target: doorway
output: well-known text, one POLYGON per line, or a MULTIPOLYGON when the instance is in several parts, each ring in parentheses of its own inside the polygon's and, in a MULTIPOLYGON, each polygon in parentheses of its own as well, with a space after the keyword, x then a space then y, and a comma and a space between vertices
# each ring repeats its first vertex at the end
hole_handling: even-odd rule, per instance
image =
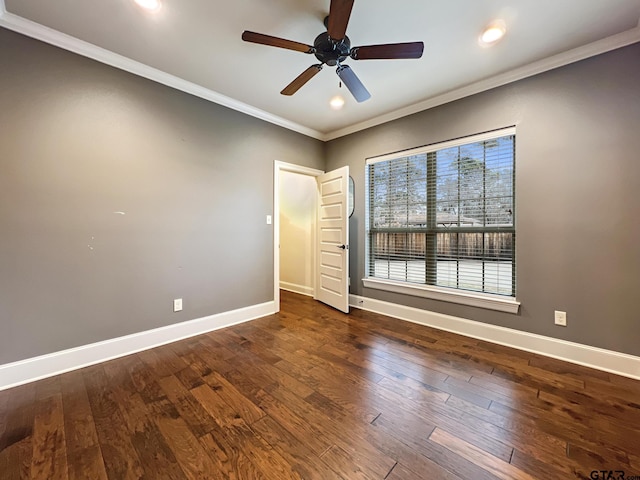
POLYGON ((316 179, 323 171, 282 162, 276 161, 274 167, 274 299, 277 312, 280 307, 280 288, 316 297, 316 255, 317 187, 316 179))

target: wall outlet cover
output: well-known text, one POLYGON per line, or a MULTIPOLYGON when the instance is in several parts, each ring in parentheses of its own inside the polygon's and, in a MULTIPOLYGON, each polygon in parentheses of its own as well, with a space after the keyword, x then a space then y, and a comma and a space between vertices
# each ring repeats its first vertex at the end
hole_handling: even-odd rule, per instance
POLYGON ((556 325, 563 326, 567 326, 567 321, 566 312, 562 311, 555 311, 554 320, 556 325))
POLYGON ((182 311, 183 307, 182 302, 182 298, 178 298, 180 299, 174 299, 173 303, 174 311, 175 312, 177 312, 182 311))

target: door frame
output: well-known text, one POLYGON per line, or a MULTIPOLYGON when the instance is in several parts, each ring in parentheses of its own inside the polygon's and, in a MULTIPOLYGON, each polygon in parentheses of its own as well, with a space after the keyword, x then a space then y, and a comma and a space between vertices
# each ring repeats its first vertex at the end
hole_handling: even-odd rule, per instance
MULTIPOLYGON (((275 160, 274 163, 274 179, 273 183, 274 187, 273 194, 274 207, 273 222, 274 240, 273 244, 274 250, 274 303, 276 312, 280 312, 280 289, 279 285, 280 281, 280 202, 279 193, 280 187, 279 174, 283 171, 310 176, 315 178, 325 173, 323 170, 320 170, 275 160)), ((313 298, 316 299, 316 264, 315 257, 316 253, 314 247, 313 251, 312 268, 313 289, 314 293, 313 298)), ((317 196, 316 194, 315 201, 314 215, 317 216, 317 196)), ((313 241, 315 247, 317 231, 314 227, 313 241)), ((314 216, 314 223, 317 223, 317 218, 314 216)))

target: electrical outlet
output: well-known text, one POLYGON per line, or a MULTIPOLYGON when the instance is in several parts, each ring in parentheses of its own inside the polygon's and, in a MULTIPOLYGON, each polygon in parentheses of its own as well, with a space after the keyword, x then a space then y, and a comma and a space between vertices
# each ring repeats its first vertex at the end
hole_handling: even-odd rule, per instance
POLYGON ((555 324, 561 326, 567 326, 567 319, 566 312, 562 311, 555 311, 555 324))
POLYGON ((174 299, 173 304, 174 312, 177 312, 182 311, 183 307, 183 303, 182 298, 178 298, 180 299, 174 299))

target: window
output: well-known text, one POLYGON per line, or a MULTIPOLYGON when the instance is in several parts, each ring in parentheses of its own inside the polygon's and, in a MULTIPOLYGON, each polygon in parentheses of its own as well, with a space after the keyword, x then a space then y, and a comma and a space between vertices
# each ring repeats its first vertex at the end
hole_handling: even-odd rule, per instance
POLYGON ((367 260, 365 285, 380 289, 379 285, 366 284, 366 279, 377 279, 395 284, 399 282, 419 286, 443 287, 445 292, 452 290, 515 297, 515 256, 514 197, 515 128, 475 136, 367 160, 367 260))

